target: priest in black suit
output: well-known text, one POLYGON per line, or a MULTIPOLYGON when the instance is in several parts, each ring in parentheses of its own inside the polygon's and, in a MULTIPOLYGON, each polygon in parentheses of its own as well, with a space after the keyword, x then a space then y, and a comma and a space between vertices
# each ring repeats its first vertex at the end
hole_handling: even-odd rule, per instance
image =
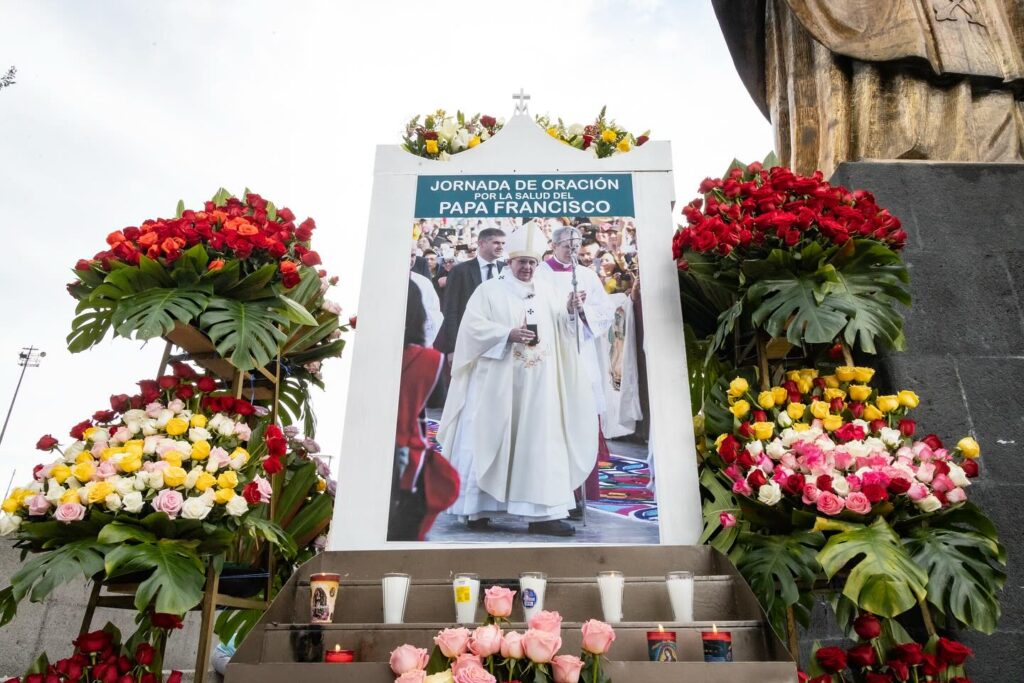
POLYGON ((477 256, 471 260, 460 263, 447 273, 443 306, 444 322, 434 347, 445 353, 453 353, 460 323, 468 301, 474 291, 483 281, 496 277, 505 265, 500 259, 503 254, 506 240, 505 232, 496 228, 485 228, 477 236, 477 256))

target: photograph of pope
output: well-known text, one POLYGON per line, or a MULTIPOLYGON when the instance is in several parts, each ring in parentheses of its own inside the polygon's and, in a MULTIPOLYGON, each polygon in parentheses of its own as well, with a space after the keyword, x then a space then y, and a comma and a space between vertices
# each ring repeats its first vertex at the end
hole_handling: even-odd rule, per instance
MULTIPOLYGON (((482 283, 471 295, 458 330, 451 367, 451 380, 437 436, 444 452, 459 474, 461 484, 458 499, 447 511, 466 520, 470 528, 483 529, 498 515, 512 515, 527 522, 529 532, 559 536, 572 536, 576 529, 565 521, 577 503, 573 492, 584 483, 594 467, 598 431, 597 412, 591 382, 577 345, 577 316, 584 310, 586 293, 567 294, 548 277, 538 276, 549 238, 535 223, 526 223, 508 235, 506 250, 508 267, 497 277, 482 283)), ((588 334, 586 325, 580 325, 581 334, 588 334)))

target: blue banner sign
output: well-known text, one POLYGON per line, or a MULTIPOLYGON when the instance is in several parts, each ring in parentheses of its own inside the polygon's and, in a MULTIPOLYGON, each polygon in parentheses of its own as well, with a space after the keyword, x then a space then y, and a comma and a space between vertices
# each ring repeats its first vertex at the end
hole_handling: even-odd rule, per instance
POLYGON ((510 175, 448 176, 418 176, 415 212, 415 218, 500 217, 515 217, 526 218, 572 216, 635 216, 631 173, 609 174, 510 175))

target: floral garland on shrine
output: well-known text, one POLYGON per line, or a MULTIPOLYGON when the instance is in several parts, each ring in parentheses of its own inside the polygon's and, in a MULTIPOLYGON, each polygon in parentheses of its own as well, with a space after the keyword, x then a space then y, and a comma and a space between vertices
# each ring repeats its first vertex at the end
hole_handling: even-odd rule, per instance
MULTIPOLYGON (((430 114, 414 116, 406 125, 402 140, 402 148, 406 151, 427 159, 446 161, 453 155, 472 149, 487 141, 504 127, 504 119, 478 113, 468 117, 460 110, 453 117, 441 108, 430 114)), ((649 140, 650 130, 636 136, 606 116, 606 107, 602 108, 591 124, 565 124, 561 118, 553 119, 546 115, 535 116, 536 123, 555 139, 582 151, 586 151, 597 158, 604 158, 628 152, 649 140)))

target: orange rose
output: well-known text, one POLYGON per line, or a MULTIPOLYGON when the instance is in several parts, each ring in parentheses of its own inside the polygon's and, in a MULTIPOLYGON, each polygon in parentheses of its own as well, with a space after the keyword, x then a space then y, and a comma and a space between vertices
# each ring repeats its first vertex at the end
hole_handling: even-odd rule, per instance
POLYGON ((218 271, 225 266, 225 261, 222 259, 215 259, 208 264, 208 271, 218 271))
POLYGON ((147 248, 155 245, 159 237, 155 231, 146 231, 140 235, 137 241, 140 246, 147 248))

